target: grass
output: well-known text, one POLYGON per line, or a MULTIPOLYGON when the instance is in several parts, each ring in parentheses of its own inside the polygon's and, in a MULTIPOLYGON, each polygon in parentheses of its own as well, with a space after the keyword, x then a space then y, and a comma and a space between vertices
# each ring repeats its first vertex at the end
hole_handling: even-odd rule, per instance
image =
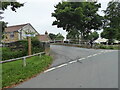
POLYGON ((52 62, 52 58, 49 56, 43 55, 45 56, 38 57, 40 56, 35 56, 27 59, 26 61, 27 65, 26 67, 23 67, 23 64, 22 60, 12 62, 4 63, 2 65, 2 88, 17 84, 24 81, 24 80, 28 79, 37 74, 45 70, 52 62))
POLYGON ((2 64, 0 64, 0 88, 2 88, 2 64))

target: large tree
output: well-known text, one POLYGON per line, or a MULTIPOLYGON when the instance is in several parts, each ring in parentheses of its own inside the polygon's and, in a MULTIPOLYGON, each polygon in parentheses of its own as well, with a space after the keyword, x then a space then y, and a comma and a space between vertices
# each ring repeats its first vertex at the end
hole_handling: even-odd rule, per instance
POLYGON ((65 29, 68 33, 73 32, 70 30, 78 30, 76 31, 80 32, 81 36, 83 39, 87 37, 93 28, 95 30, 101 29, 100 28, 102 25, 102 17, 99 15, 97 13, 98 9, 102 6, 99 4, 96 3, 98 2, 60 2, 55 6, 56 10, 55 9, 54 13, 52 13, 52 17, 55 17, 56 19, 53 23, 52 25, 57 25, 58 28, 63 28, 64 31, 65 29))
POLYGON ((101 35, 104 39, 105 38, 110 39, 108 40, 109 42, 110 45, 113 41, 113 39, 115 39, 120 40, 120 2, 119 1, 115 1, 114 3, 114 0, 110 2, 109 1, 107 8, 104 12, 105 13, 104 20, 104 26, 103 31, 101 35))

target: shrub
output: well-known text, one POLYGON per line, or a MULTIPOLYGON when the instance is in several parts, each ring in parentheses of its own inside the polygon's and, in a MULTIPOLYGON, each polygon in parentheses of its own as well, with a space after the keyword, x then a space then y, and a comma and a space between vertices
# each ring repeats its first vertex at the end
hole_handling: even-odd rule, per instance
POLYGON ((35 54, 33 53, 38 53, 44 51, 45 47, 44 49, 43 43, 42 43, 36 38, 32 38, 32 42, 31 40, 32 46, 32 53, 35 54))

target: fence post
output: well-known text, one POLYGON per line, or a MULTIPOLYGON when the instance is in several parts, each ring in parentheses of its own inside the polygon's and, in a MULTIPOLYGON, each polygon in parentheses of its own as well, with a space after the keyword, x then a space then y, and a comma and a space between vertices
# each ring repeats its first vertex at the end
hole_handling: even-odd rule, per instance
POLYGON ((41 53, 39 55, 41 58, 41 53))
POLYGON ((26 58, 24 56, 23 61, 23 65, 25 68, 26 64, 26 58))

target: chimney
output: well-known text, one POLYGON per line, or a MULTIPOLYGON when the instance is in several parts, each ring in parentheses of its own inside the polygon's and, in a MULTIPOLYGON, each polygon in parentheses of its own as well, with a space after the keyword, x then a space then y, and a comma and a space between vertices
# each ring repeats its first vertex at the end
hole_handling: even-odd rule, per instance
POLYGON ((45 35, 48 35, 48 32, 46 30, 45 35))

